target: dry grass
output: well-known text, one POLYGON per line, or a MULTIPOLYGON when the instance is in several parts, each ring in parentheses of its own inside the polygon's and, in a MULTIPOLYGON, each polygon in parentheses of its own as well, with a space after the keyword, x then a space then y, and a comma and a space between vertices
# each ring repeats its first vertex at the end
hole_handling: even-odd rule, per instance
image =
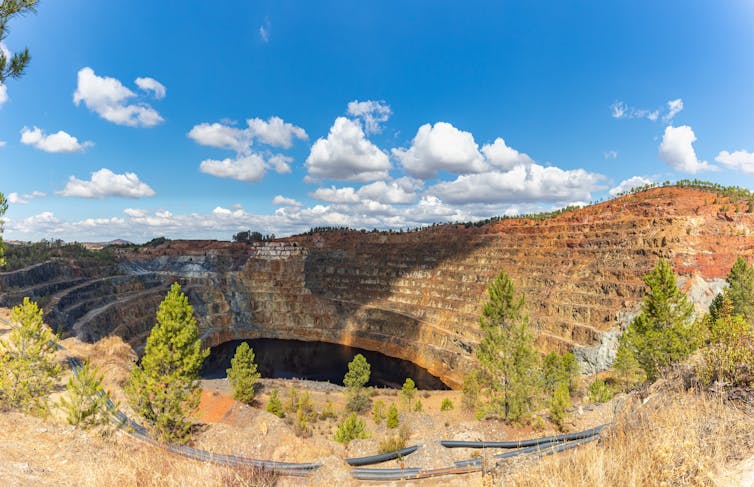
POLYGON ((561 454, 520 465, 504 481, 506 485, 539 487, 548 486, 631 486, 716 485, 715 481, 730 465, 754 451, 754 419, 732 405, 702 393, 667 390, 650 396, 646 403, 626 412, 597 444, 593 443, 569 453, 561 454))

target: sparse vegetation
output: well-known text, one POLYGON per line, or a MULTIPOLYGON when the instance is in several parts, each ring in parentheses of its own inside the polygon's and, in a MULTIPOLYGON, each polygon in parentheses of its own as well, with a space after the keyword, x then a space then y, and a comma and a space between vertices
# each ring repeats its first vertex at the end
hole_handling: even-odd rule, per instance
POLYGON ((392 429, 399 427, 399 417, 398 410, 394 403, 389 406, 387 414, 386 423, 387 428, 392 429))
POLYGON ((597 377, 590 385, 588 389, 590 401, 597 404, 607 402, 614 396, 614 389, 602 379, 597 377))
POLYGON ((441 404, 440 410, 444 412, 447 411, 454 409, 454 405, 451 399, 449 398, 444 398, 441 404))
POLYGON ((372 417, 375 423, 379 425, 385 418, 385 408, 386 408, 385 404, 382 400, 378 400, 373 403, 372 412, 372 417))

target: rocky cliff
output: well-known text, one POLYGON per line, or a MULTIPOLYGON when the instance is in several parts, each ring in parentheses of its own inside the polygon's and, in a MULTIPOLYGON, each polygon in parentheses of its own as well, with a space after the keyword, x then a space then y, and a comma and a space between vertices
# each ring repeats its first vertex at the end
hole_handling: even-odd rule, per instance
POLYGON ((50 264, 1 275, 2 300, 10 303, 22 295, 46 293, 48 321, 91 342, 109 334, 121 335, 138 349, 152 325, 155 309, 173 280, 181 282, 196 310, 205 342, 210 345, 241 338, 290 338, 347 344, 413 361, 456 388, 473 362, 473 351, 480 338, 478 319, 489 282, 504 267, 526 298, 540 350, 575 350, 586 372, 604 368, 610 363, 620 331, 638 310, 643 292, 642 276, 662 257, 670 259, 682 285, 701 311, 723 286, 725 276, 738 254, 754 261, 754 214, 713 192, 665 186, 545 219, 508 219, 482 226, 442 225, 415 232, 400 233, 333 231, 254 244, 207 241, 171 241, 157 247, 121 250, 121 275, 81 279, 73 264, 50 264))

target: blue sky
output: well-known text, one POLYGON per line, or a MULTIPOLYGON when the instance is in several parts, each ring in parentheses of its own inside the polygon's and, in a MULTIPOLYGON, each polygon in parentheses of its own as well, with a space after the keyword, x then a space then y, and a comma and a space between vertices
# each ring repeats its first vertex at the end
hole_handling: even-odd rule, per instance
POLYGON ((544 210, 607 197, 618 188, 665 179, 697 178, 754 188, 754 9, 752 1, 480 2, 435 1, 325 2, 264 1, 252 2, 175 2, 42 0, 36 14, 12 20, 6 49, 29 47, 33 59, 24 77, 0 88, 0 189, 10 201, 5 224, 5 239, 57 238, 89 241, 125 238, 139 243, 156 236, 227 239, 244 228, 283 236, 326 224, 360 228, 398 228, 544 210))

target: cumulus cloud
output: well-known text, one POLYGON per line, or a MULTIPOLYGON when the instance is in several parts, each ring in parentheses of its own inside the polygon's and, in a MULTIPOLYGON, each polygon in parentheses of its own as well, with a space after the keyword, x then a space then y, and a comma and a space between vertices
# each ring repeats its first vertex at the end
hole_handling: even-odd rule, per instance
POLYGON ((302 203, 292 198, 285 197, 281 195, 276 195, 272 201, 273 205, 277 206, 292 207, 299 207, 303 206, 302 203))
POLYGON ((138 198, 152 196, 156 194, 147 184, 143 183, 135 173, 116 174, 107 168, 104 168, 92 173, 90 180, 80 180, 73 176, 70 177, 64 189, 58 192, 61 196, 71 197, 92 198, 103 198, 111 196, 117 196, 131 198, 138 198))
POLYGON ((367 134, 379 133, 382 129, 381 124, 386 122, 390 117, 392 113, 391 108, 383 101, 372 101, 374 100, 358 101, 348 102, 347 113, 352 116, 363 120, 365 130, 367 134))
POLYGON ((613 118, 622 119, 632 119, 645 118, 651 121, 656 121, 661 118, 667 124, 685 107, 681 98, 667 101, 664 110, 659 108, 653 110, 633 107, 622 101, 616 101, 609 107, 613 118))
POLYGON ((263 157, 258 154, 252 154, 250 155, 234 159, 227 158, 223 160, 216 160, 208 159, 200 163, 200 171, 204 173, 223 178, 229 178, 249 182, 256 182, 262 179, 265 175, 265 171, 267 164, 263 157))
POLYGON ((614 187, 609 190, 609 194, 612 196, 616 196, 622 193, 629 191, 634 188, 654 183, 653 179, 641 176, 635 176, 628 179, 621 181, 618 185, 614 187))
POLYGON ((247 152, 251 145, 251 137, 243 130, 220 123, 202 123, 195 126, 189 131, 188 136, 198 144, 211 147, 234 150, 238 153, 247 152))
POLYGON ((350 187, 337 188, 333 186, 329 188, 319 188, 311 194, 312 197, 319 200, 334 203, 355 203, 359 201, 359 199, 354 188, 350 187))
POLYGON ((437 196, 445 202, 459 204, 480 203, 549 202, 569 202, 591 200, 591 192, 599 188, 598 183, 603 176, 579 169, 573 170, 565 170, 555 167, 544 167, 535 163, 528 166, 520 165, 507 172, 490 172, 460 175, 452 181, 438 183, 429 189, 429 193, 437 196))
POLYGON ((230 178, 250 182, 257 182, 265 176, 267 169, 271 168, 281 174, 290 173, 292 158, 286 155, 255 152, 252 148, 255 140, 268 146, 290 148, 294 139, 305 139, 309 137, 302 128, 286 122, 279 117, 273 116, 266 121, 258 118, 248 119, 246 129, 237 128, 227 123, 202 123, 195 126, 188 133, 189 138, 201 145, 235 151, 237 157, 220 160, 209 159, 200 163, 201 172, 219 177, 230 178))
POLYGON ((391 182, 379 181, 362 186, 357 193, 361 197, 381 203, 386 204, 408 204, 412 203, 417 199, 417 195, 416 191, 424 185, 419 181, 408 178, 402 178, 391 182))
POLYGON ((694 174, 701 171, 705 171, 716 170, 716 168, 705 161, 699 161, 692 145, 697 139, 691 127, 684 125, 679 127, 667 126, 664 133, 662 141, 659 148, 659 158, 669 166, 678 171, 694 174))
POLYGON ((5 103, 7 102, 9 98, 7 92, 7 88, 4 83, 0 83, 0 107, 5 103))
POLYGON ((166 87, 161 83, 153 78, 149 77, 138 77, 135 81, 136 85, 143 91, 152 93, 152 96, 157 99, 161 99, 165 98, 166 94, 166 87))
POLYGON ((519 165, 528 165, 534 162, 527 154, 521 153, 514 149, 506 145, 505 140, 499 137, 491 144, 487 144, 482 147, 482 152, 489 163, 495 167, 505 170, 509 170, 519 165))
POLYGON ((53 134, 47 135, 39 128, 35 126, 32 130, 25 126, 21 131, 21 143, 32 146, 43 151, 52 153, 81 152, 86 148, 94 145, 92 141, 87 141, 80 143, 77 138, 61 130, 53 134))
MULTIPOLYGON (((137 97, 135 93, 125 86, 117 79, 110 77, 99 77, 89 66, 79 70, 77 88, 73 96, 74 103, 78 106, 82 102, 89 109, 108 121, 121 125, 136 127, 152 127, 164 121, 158 112, 148 104, 143 102, 132 103, 133 99, 137 97)), ((138 78, 142 80, 152 78, 138 78)))
POLYGON ((300 140, 306 140, 308 136, 305 130, 290 123, 285 122, 280 117, 272 116, 267 121, 257 118, 247 120, 250 135, 258 139, 262 143, 275 147, 280 147, 288 149, 292 146, 294 137, 300 140))
POLYGON ((722 151, 716 156, 715 160, 730 169, 738 170, 748 174, 754 174, 754 153, 743 150, 739 150, 732 153, 726 151, 722 151))
POLYGON ((7 197, 7 201, 11 204, 26 204, 33 199, 45 197, 46 193, 38 191, 34 191, 31 193, 25 194, 21 194, 14 192, 9 193, 7 197))
MULTIPOLYGON (((429 124, 422 125, 414 138, 410 148, 392 149, 392 155, 400 161, 406 172, 412 176, 423 179, 429 179, 435 177, 439 171, 445 171, 456 174, 477 173, 487 170, 488 166, 479 150, 472 134, 458 129, 446 122, 438 122, 433 125, 429 124)), ((496 154, 497 150, 491 146, 489 150, 496 154)))
POLYGON ((363 182, 387 178, 391 166, 388 156, 374 144, 367 139, 360 125, 354 121, 344 117, 338 117, 331 128, 327 137, 318 139, 313 145, 305 163, 308 170, 308 180, 320 178, 363 182))

